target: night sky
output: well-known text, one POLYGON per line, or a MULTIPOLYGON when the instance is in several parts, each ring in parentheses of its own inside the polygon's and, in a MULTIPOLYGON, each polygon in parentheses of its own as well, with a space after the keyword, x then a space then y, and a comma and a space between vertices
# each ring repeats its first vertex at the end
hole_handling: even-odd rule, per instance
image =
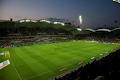
POLYGON ((120 24, 120 4, 117 3, 112 1, 113 0, 0 0, 0 19, 6 19, 13 18, 15 20, 26 18, 34 19, 47 18, 53 17, 54 18, 63 18, 68 19, 77 23, 79 22, 78 20, 78 16, 81 15, 82 15, 83 19, 83 25, 85 25, 93 27, 98 26, 102 26, 106 24, 114 24, 115 19, 116 21, 117 19, 120 24))

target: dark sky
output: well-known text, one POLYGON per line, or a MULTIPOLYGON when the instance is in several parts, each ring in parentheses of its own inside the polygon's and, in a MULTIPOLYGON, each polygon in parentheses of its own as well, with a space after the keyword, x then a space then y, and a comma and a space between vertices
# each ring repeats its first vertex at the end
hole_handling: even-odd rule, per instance
POLYGON ((84 25, 95 26, 100 26, 106 24, 110 24, 114 23, 114 20, 118 20, 120 24, 120 4, 116 3, 111 0, 0 0, 0 19, 8 19, 12 17, 14 19, 29 18, 33 19, 46 18, 50 17, 63 18, 68 19, 74 21, 78 23, 78 16, 81 15, 82 15, 83 19, 83 23, 84 25))

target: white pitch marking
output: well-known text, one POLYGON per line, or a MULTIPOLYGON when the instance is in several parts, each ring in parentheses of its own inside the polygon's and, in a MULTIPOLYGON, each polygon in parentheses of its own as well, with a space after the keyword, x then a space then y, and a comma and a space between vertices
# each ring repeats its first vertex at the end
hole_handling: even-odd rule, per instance
POLYGON ((90 58, 93 60, 95 57, 90 58))

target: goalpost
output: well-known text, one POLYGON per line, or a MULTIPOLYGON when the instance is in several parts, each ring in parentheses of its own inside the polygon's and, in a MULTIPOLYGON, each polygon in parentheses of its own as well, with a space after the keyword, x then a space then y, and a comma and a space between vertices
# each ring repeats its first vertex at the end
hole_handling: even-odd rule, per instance
POLYGON ((10 59, 10 55, 9 51, 5 51, 1 53, 0 54, 0 71, 2 69, 10 64, 9 57, 10 59))

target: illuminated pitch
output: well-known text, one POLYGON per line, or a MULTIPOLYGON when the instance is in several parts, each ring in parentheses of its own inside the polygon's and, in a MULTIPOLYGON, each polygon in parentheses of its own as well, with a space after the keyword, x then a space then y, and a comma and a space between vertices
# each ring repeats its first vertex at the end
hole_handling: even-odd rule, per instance
MULTIPOLYGON (((81 67, 79 66, 83 66, 94 61, 102 58, 108 55, 112 52, 118 50, 116 49, 120 49, 120 45, 116 43, 104 43, 96 41, 86 41, 82 40, 80 41, 73 40, 66 42, 65 42, 42 44, 35 44, 26 46, 22 46, 18 47, 10 48, 9 49, 11 56, 7 55, 6 58, 10 57, 10 59, 11 65, 8 66, 0 70, 0 80, 56 80, 53 78, 57 77, 57 78, 68 73, 70 73, 79 68, 81 67), (1 77, 5 78, 6 79, 1 79, 1 77)), ((7 64, 5 63, 9 64, 9 61, 3 63, 7 64)))

